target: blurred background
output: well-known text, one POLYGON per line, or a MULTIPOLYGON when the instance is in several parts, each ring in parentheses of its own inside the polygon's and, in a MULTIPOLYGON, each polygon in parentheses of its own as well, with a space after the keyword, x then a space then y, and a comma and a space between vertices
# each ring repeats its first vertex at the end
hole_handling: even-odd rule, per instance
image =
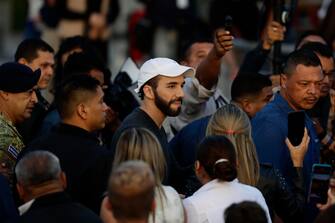
MULTIPOLYGON (((117 73, 127 57, 131 56, 138 66, 149 57, 163 56, 178 60, 191 42, 206 39, 210 40, 214 29, 224 25, 225 16, 230 15, 233 20, 233 27, 232 31, 235 37, 236 60, 238 64, 245 53, 254 47, 261 38, 264 27, 275 11, 275 4, 281 4, 281 11, 286 11, 289 15, 285 40, 282 46, 283 52, 289 52, 294 49, 294 44, 299 34, 307 30, 320 30, 334 47, 335 17, 331 18, 331 14, 335 14, 332 0, 305 0, 301 1, 267 0, 258 1, 254 0, 116 0, 109 0, 109 5, 105 12, 109 16, 106 22, 110 32, 108 36, 106 48, 106 61, 113 74, 117 73)), ((62 12, 64 6, 76 8, 76 3, 84 0, 0 0, 0 63, 13 59, 13 55, 19 42, 28 37, 39 37, 44 39, 57 50, 62 37, 57 36, 60 22, 67 14, 62 12), (57 3, 61 5, 56 7, 57 3)), ((105 0, 86 0, 100 3, 105 0)), ((72 18, 71 14, 67 19, 72 18)), ((87 20, 87 16, 82 18, 87 20)))

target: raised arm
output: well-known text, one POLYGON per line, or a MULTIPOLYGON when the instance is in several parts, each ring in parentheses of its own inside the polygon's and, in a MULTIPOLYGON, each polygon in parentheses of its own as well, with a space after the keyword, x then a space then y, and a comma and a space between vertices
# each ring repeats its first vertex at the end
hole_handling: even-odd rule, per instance
POLYGON ((218 29, 215 33, 214 41, 214 45, 212 49, 211 49, 209 53, 199 65, 197 68, 195 76, 199 81, 199 83, 207 89, 211 89, 217 82, 220 71, 221 59, 226 53, 232 49, 233 45, 233 37, 230 32, 223 29, 218 29))

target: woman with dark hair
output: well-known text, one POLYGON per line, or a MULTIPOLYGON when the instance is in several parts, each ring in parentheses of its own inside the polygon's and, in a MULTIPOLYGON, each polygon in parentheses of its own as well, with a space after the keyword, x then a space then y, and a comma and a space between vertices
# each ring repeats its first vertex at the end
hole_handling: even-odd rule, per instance
POLYGON ((300 145, 296 147, 291 145, 287 139, 287 144, 294 169, 291 172, 294 184, 290 187, 281 173, 270 164, 266 163, 259 163, 257 156, 255 145, 251 136, 252 132, 251 125, 249 118, 245 112, 235 104, 229 104, 222 107, 216 111, 211 118, 207 126, 206 135, 221 135, 227 137, 234 146, 238 162, 238 177, 239 182, 256 187, 261 191, 266 200, 272 219, 275 213, 280 217, 283 222, 302 222, 305 204, 305 191, 303 185, 304 182, 302 170, 304 157, 306 153, 308 144, 310 139, 306 129, 302 141, 300 145))
POLYGON ((204 185, 190 197, 184 200, 184 204, 187 214, 187 222, 197 223, 198 222, 209 222, 211 223, 222 222, 224 210, 234 203, 238 203, 244 201, 253 201, 259 204, 264 210, 267 216, 268 222, 271 222, 268 208, 260 191, 254 187, 240 183, 237 179, 237 164, 235 149, 232 143, 225 136, 208 136, 200 144, 196 155, 197 159, 195 163, 195 172, 199 181, 204 185))

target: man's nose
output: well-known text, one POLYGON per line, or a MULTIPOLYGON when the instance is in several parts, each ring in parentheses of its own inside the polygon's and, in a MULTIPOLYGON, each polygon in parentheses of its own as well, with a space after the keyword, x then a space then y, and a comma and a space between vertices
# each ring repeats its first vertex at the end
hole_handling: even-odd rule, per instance
POLYGON ((103 102, 103 111, 106 112, 107 111, 109 107, 107 106, 105 102, 103 102))
POLYGON ((325 83, 329 84, 329 76, 327 75, 326 74, 323 80, 323 83, 325 83))
POLYGON ((48 66, 46 70, 46 74, 50 76, 54 74, 54 70, 52 66, 48 66))
POLYGON ((38 102, 38 100, 37 96, 36 91, 33 91, 31 100, 34 104, 38 102))
POLYGON ((184 98, 184 92, 183 87, 179 87, 176 95, 178 98, 184 98))
POLYGON ((319 87, 315 84, 311 84, 308 89, 308 93, 312 94, 316 94, 319 90, 320 92, 320 87, 319 87))

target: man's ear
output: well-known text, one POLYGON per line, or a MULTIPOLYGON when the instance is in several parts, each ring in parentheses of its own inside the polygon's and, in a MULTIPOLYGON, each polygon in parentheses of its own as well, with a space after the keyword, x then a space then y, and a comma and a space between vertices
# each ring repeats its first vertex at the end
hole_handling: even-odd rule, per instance
POLYGON ((148 85, 144 85, 143 88, 144 97, 145 97, 152 100, 155 98, 154 94, 153 90, 154 91, 152 87, 148 85))
POLYGON ((287 82, 288 78, 287 75, 283 74, 281 74, 280 77, 280 82, 281 88, 284 88, 285 90, 287 82))
POLYGON ((85 120, 87 119, 87 113, 88 113, 87 109, 88 109, 86 105, 82 103, 78 105, 77 104, 76 111, 79 117, 85 120))
POLYGON ((210 179, 205 169, 198 160, 196 160, 194 166, 195 167, 194 170, 195 174, 200 182, 203 184, 204 184, 211 180, 210 179))
POLYGON ((18 193, 20 198, 25 202, 27 201, 27 194, 23 186, 19 183, 17 183, 16 186, 18 193))
POLYGON ((239 102, 241 106, 243 111, 244 111, 249 115, 252 110, 252 105, 249 99, 248 98, 244 98, 239 101, 241 102, 239 102))
POLYGON ((67 180, 65 172, 61 171, 60 174, 59 178, 60 176, 60 181, 62 185, 64 190, 67 188, 67 180))
POLYGON ((107 209, 112 212, 112 204, 110 202, 109 198, 106 196, 107 199, 106 206, 107 209))
POLYGON ((199 161, 197 159, 194 164, 194 168, 196 172, 197 171, 199 170, 201 166, 199 161))
POLYGON ((20 58, 18 61, 18 63, 22 64, 27 65, 29 64, 27 60, 24 58, 20 58))

